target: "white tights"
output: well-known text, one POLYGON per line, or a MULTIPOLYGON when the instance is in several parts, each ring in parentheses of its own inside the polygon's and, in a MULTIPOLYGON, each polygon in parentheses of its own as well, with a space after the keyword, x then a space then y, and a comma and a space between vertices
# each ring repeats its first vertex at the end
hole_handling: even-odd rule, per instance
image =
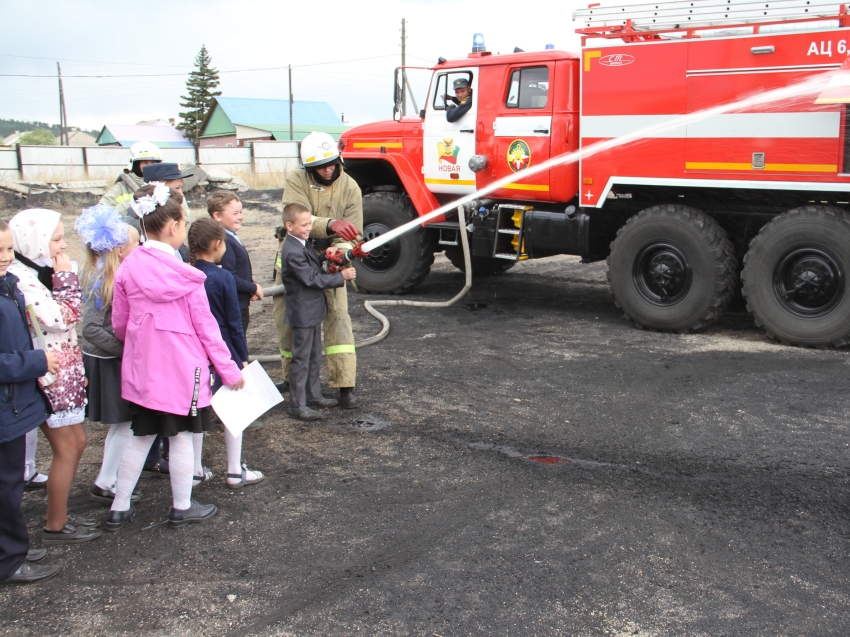
POLYGON ((117 479, 118 470, 125 450, 133 436, 131 428, 131 421, 110 425, 104 444, 103 458, 100 471, 94 484, 104 490, 114 491, 117 479))
MULTIPOLYGON (((189 432, 181 432, 169 438, 169 468, 174 508, 180 510, 188 509, 191 505, 191 500, 194 454, 193 434, 189 432)), ((127 445, 121 460, 117 476, 116 493, 111 509, 118 511, 128 511, 130 503, 130 498, 143 468, 144 462, 156 436, 133 436, 127 445)))
POLYGON ((36 455, 38 436, 38 427, 26 433, 26 454, 24 474, 24 480, 27 481, 33 477, 37 473, 36 468, 36 455))
MULTIPOLYGON (((227 461, 227 474, 241 475, 241 466, 242 434, 235 436, 224 426, 224 433, 227 461)), ((204 439, 204 434, 193 434, 194 442, 194 475, 199 476, 203 475, 203 468, 201 458, 204 439)))

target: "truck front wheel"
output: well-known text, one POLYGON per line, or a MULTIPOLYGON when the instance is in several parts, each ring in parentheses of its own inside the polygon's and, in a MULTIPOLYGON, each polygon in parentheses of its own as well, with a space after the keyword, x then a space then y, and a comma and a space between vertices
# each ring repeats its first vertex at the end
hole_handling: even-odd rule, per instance
POLYGON ((630 219, 618 232, 607 261, 609 286, 616 304, 635 325, 641 328, 687 332, 700 329, 716 321, 727 307, 735 291, 737 264, 733 246, 726 233, 714 219, 694 209, 679 205, 661 205, 646 209, 630 219))
POLYGON ((825 348, 850 344, 850 295, 847 291, 847 279, 850 272, 850 215, 836 208, 812 205, 797 208, 775 218, 765 225, 753 240, 744 259, 742 294, 755 321, 769 336, 786 344, 825 348))
MULTIPOLYGON (((434 247, 429 235, 423 228, 417 228, 372 251, 369 257, 355 262, 357 273, 356 281, 360 290, 376 293, 404 293, 418 285, 427 275, 434 260, 433 251, 434 247)), ((416 214, 408 197, 398 193, 380 191, 363 195, 364 239, 368 241, 415 218, 416 214)))

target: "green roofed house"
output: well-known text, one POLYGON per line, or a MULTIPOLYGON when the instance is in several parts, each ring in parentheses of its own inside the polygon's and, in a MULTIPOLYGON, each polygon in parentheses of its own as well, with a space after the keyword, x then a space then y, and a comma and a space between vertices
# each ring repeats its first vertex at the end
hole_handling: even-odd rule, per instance
MULTIPOLYGON (((290 137, 289 100, 217 97, 213 99, 212 106, 201 127, 200 147, 242 147, 246 141, 288 141, 290 137)), ((293 140, 300 141, 313 130, 329 133, 336 139, 349 128, 326 102, 304 101, 295 100, 293 104, 293 140)))

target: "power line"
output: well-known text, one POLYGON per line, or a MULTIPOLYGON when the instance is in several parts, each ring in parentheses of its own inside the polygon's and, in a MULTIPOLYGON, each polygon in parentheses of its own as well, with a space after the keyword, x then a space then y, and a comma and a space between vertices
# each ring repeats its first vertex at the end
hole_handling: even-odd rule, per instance
MULTIPOLYGON (((291 68, 300 68, 347 63, 386 58, 396 56, 396 54, 390 54, 365 58, 297 65, 259 68, 249 69, 219 70, 219 74, 230 73, 238 73, 281 70, 291 68)), ((158 73, 156 74, 127 74, 105 75, 67 75, 62 77, 69 78, 126 78, 159 77, 181 76, 185 77, 189 73, 158 73)), ((0 74, 0 77, 52 78, 55 76, 49 75, 23 74, 0 74)))

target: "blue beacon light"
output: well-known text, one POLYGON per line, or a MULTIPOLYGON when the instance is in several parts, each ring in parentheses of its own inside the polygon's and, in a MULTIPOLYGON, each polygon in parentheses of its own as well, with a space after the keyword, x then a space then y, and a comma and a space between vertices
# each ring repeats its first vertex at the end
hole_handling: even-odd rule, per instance
POLYGON ((485 43, 483 34, 479 33, 475 33, 473 37, 473 44, 472 51, 473 53, 482 52, 486 51, 485 43))
POLYGON ((545 46, 545 50, 553 50, 555 49, 555 45, 551 43, 547 43, 545 46))

